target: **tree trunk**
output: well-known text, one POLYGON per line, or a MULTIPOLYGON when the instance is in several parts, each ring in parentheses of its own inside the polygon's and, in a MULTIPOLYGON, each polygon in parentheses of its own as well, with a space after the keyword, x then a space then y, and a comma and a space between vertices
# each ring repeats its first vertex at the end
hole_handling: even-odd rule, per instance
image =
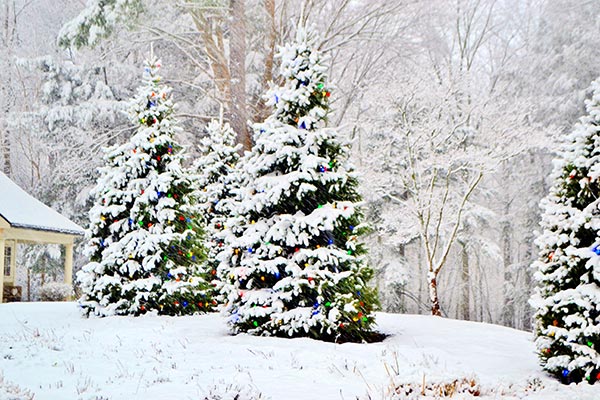
POLYGON ((31 270, 28 266, 27 268, 27 301, 30 302, 31 302, 31 270))
POLYGON ((467 251, 467 247, 465 243, 461 243, 462 247, 461 252, 462 263, 461 284, 462 295, 461 312, 461 318, 464 320, 470 320, 470 281, 469 274, 470 276, 469 265, 469 259, 467 251))
MULTIPOLYGON (((505 199, 503 214, 504 220, 502 226, 502 243, 503 265, 504 272, 503 281, 503 306, 501 320, 503 325, 511 327, 515 327, 514 313, 515 315, 514 295, 511 266, 512 266, 512 252, 511 233, 512 229, 511 220, 509 217, 510 209, 510 199, 505 199)), ((504 166, 503 177, 503 181, 506 182, 510 179, 507 166, 504 166)))
POLYGON ((437 279, 437 275, 430 271, 428 275, 429 285, 429 294, 431 305, 431 315, 437 316, 441 316, 441 312, 440 307, 438 295, 437 279))
MULTIPOLYGON (((7 129, 3 129, 0 133, 2 137, 1 138, 2 142, 1 142, 3 161, 3 166, 2 171, 3 169, 4 174, 10 177, 12 176, 11 150, 10 142, 9 133, 7 129)), ((8 111, 5 112, 8 114, 8 111)), ((0 125, 0 129, 2 128, 0 125)))
MULTIPOLYGON (((275 0, 264 0, 264 5, 265 11, 268 16, 268 23, 267 27, 268 31, 267 40, 267 52, 265 56, 264 70, 262 78, 263 91, 268 87, 269 83, 273 81, 273 77, 274 57, 278 34, 277 31, 275 15, 275 0)), ((263 121, 270 115, 270 107, 267 107, 261 92, 254 97, 255 108, 253 117, 254 121, 263 121)))
POLYGON ((244 150, 250 150, 252 147, 252 141, 248 127, 248 123, 246 95, 246 82, 245 78, 246 70, 245 60, 246 56, 246 29, 245 6, 245 0, 231 0, 230 54, 229 68, 231 79, 231 103, 228 113, 232 128, 237 134, 238 142, 242 144, 244 150))
POLYGON ((423 266, 423 251, 422 240, 420 237, 419 240, 417 254, 417 264, 418 268, 417 272, 418 286, 418 292, 417 296, 418 302, 418 312, 421 313, 422 309, 422 305, 425 304, 424 297, 424 290, 425 292, 424 283, 426 277, 423 276, 424 269, 423 266))
MULTIPOLYGON (((406 312, 406 296, 405 296, 407 285, 405 281, 402 285, 399 285, 401 290, 398 296, 398 300, 399 306, 398 310, 401 314, 406 312)), ((401 243, 398 247, 398 256, 404 265, 405 259, 405 245, 401 243)))

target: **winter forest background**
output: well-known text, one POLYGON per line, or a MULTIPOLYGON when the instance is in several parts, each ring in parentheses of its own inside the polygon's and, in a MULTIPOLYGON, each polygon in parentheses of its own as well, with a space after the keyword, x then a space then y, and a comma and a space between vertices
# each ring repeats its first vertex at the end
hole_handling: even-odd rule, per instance
MULTIPOLYGON (((367 240, 384 311, 429 314, 427 272, 438 270, 442 315, 529 329, 532 310, 527 302, 533 285, 531 263, 538 254, 533 242, 540 218, 539 201, 547 192, 553 151, 584 110, 587 87, 599 74, 596 62, 600 55, 600 5, 597 1, 539 0, 264 0, 108 1, 115 6, 104 31, 91 27, 89 37, 77 36, 72 20, 86 7, 83 1, 53 0, 0 0, 0 160, 3 171, 25 189, 81 225, 88 226, 89 194, 102 160, 102 147, 122 141, 133 133, 124 111, 139 81, 142 62, 152 45, 164 64, 162 75, 178 100, 178 118, 187 133, 180 139, 194 155, 210 119, 219 117, 221 107, 237 133, 249 132, 246 121, 262 121, 267 111, 261 96, 276 77, 275 46, 289 40, 294 21, 303 18, 315 23, 322 36, 321 48, 331 56, 332 110, 329 120, 352 144, 352 157, 360 173, 367 218, 373 230, 367 240)), ((60 249, 30 245, 19 262, 24 275, 19 278, 31 300, 36 299, 40 282, 55 280, 61 272, 60 249)), ((87 262, 80 252, 76 267, 87 262)))

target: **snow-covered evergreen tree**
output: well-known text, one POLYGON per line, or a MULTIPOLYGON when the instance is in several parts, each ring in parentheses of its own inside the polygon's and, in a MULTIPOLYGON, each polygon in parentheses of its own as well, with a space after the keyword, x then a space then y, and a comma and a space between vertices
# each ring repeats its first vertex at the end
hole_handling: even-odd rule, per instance
POLYGON ((200 145, 201 155, 194 164, 197 175, 195 181, 198 215, 203 216, 206 229, 207 269, 211 275, 216 275, 216 270, 218 263, 216 256, 223 248, 223 239, 220 235, 224 228, 231 209, 231 192, 238 180, 237 165, 240 157, 239 152, 241 145, 236 144, 236 135, 228 123, 224 123, 221 119, 211 121, 206 128, 207 135, 202 139, 200 145))
POLYGON ((578 382, 584 379, 592 383, 600 380, 600 213, 600 79, 592 84, 593 97, 586 102, 587 115, 581 118, 568 138, 561 158, 557 160, 553 174, 554 183, 549 194, 542 202, 544 212, 541 223, 543 232, 536 242, 540 250, 540 257, 533 265, 537 270, 535 277, 539 285, 531 303, 537 310, 535 317, 536 344, 543 368, 561 379, 565 383, 578 382))
POLYGON ((367 286, 373 271, 363 263, 364 247, 358 239, 366 230, 359 207, 360 197, 357 191, 357 178, 347 160, 347 149, 339 142, 337 131, 323 127, 329 107, 325 59, 315 46, 316 36, 303 28, 298 28, 295 42, 281 48, 278 55, 281 60, 280 72, 285 83, 280 87, 273 87, 266 96, 276 112, 263 123, 255 126, 255 146, 243 161, 244 184, 237 208, 238 217, 230 219, 226 231, 227 250, 220 254, 219 274, 226 297, 225 311, 234 332, 247 332, 258 335, 305 336, 327 340, 350 341, 370 340, 373 336, 374 310, 378 304, 375 290, 367 286))
POLYGON ((170 89, 160 83, 160 61, 151 59, 144 68, 144 84, 138 91, 131 108, 131 118, 138 127, 135 133, 128 142, 108 149, 106 155, 106 166, 100 169, 100 176, 93 193, 96 202, 90 212, 89 245, 90 262, 77 276, 84 294, 79 301, 86 313, 100 315, 127 314, 139 315, 151 311, 171 315, 188 314, 210 309, 213 305, 208 293, 207 276, 198 268, 205 256, 202 244, 202 231, 194 214, 191 175, 182 168, 183 152, 175 137, 179 130, 173 115, 174 106, 170 94, 170 89))

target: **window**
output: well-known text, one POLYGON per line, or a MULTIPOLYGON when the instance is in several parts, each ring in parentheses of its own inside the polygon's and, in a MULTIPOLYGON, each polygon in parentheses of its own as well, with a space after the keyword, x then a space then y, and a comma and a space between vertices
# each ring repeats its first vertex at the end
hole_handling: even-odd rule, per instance
POLYGON ((5 247, 4 258, 4 276, 6 277, 10 277, 11 275, 12 255, 12 247, 5 247))

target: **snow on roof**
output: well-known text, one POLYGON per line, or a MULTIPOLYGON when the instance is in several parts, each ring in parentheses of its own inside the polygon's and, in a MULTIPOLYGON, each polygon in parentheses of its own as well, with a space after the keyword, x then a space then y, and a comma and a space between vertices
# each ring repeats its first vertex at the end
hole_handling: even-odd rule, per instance
POLYGON ((80 235, 84 235, 84 229, 41 202, 22 189, 4 174, 0 172, 0 216, 4 218, 12 227, 80 235))

